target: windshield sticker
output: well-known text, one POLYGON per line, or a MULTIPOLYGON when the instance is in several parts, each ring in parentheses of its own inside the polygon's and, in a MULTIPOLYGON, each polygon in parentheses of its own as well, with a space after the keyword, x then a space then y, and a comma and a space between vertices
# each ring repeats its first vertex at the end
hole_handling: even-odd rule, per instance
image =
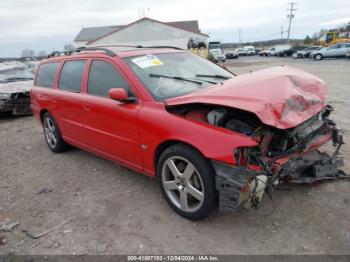
POLYGON ((147 68, 149 67, 163 65, 163 63, 160 59, 153 55, 149 55, 151 54, 144 56, 133 59, 132 58, 132 62, 141 68, 147 68))

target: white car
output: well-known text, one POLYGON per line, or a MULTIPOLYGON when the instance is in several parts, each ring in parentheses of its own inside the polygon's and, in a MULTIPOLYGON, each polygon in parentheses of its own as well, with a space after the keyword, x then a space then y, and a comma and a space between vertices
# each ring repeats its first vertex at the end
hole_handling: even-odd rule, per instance
POLYGON ((256 53, 255 54, 255 50, 254 46, 245 46, 244 45, 243 50, 246 54, 247 55, 255 55, 256 53))
POLYGON ((266 50, 263 50, 258 53, 260 56, 271 56, 275 54, 276 54, 276 49, 273 47, 266 50))
POLYGON ((235 53, 239 56, 246 56, 247 54, 246 50, 245 50, 242 48, 237 48, 236 50, 235 48, 235 53))
POLYGON ((322 60, 323 58, 338 57, 345 57, 347 53, 350 48, 350 43, 337 43, 339 44, 332 45, 328 47, 320 49, 321 50, 313 51, 310 55, 310 57, 316 60, 322 60))

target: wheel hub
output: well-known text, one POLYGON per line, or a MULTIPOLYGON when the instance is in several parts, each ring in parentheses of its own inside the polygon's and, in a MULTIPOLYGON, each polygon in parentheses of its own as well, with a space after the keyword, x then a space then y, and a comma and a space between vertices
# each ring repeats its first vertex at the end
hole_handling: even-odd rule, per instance
POLYGON ((172 202, 181 209, 185 211, 193 211, 197 210, 202 206, 204 199, 204 191, 203 182, 201 178, 199 173, 192 163, 185 159, 181 157, 176 156, 168 159, 164 164, 162 171, 162 175, 164 188, 165 192, 172 202), (196 183, 193 181, 198 181, 196 183))

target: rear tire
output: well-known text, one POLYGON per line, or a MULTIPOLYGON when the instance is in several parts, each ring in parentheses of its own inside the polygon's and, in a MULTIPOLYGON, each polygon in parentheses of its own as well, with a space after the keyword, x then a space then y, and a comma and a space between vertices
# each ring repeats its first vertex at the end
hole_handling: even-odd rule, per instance
POLYGON ((215 188, 215 178, 214 171, 209 161, 202 156, 196 149, 184 144, 176 144, 166 149, 160 156, 157 167, 157 177, 163 194, 170 207, 178 214, 190 220, 198 220, 206 218, 213 210, 217 205, 217 192, 215 188))
POLYGON ((49 112, 46 112, 43 116, 42 120, 44 133, 45 140, 50 150, 56 153, 59 153, 64 151, 68 149, 68 145, 65 143, 63 139, 59 128, 57 124, 52 116, 49 112))

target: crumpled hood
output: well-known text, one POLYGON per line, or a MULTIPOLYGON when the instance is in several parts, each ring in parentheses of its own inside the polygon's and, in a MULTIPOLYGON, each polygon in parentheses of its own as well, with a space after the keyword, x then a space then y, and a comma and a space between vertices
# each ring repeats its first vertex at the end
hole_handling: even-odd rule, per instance
POLYGON ((201 103, 219 105, 245 110, 256 114, 263 123, 281 129, 286 129, 295 127, 320 112, 325 105, 326 101, 326 87, 324 81, 304 71, 295 68, 284 66, 280 66, 271 68, 260 70, 253 73, 249 73, 237 76, 224 82, 184 96, 165 100, 167 106, 196 103, 201 103))
POLYGON ((29 80, 31 81, 21 81, 5 83, 0 83, 0 93, 7 93, 9 94, 22 92, 26 92, 30 91, 30 90, 33 85, 33 80, 29 80))

